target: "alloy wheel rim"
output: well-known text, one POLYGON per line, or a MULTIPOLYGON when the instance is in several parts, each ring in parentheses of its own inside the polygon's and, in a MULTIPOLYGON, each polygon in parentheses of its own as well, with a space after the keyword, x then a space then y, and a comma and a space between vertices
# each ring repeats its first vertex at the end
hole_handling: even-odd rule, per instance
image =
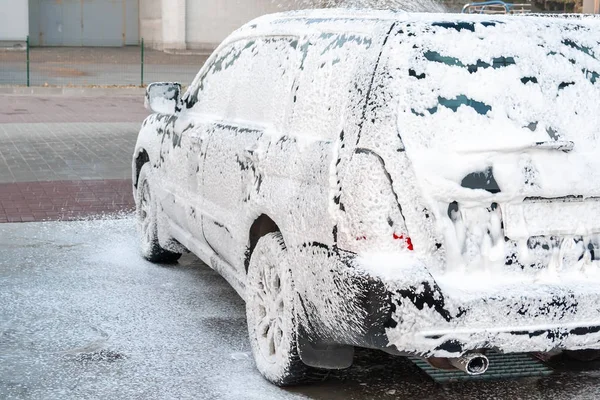
POLYGON ((150 226, 151 222, 150 213, 150 200, 151 202, 149 186, 146 180, 142 184, 141 196, 140 201, 139 217, 142 236, 146 239, 147 243, 151 241, 151 231, 150 226))
POLYGON ((268 263, 260 272, 260 279, 256 289, 256 297, 254 310, 256 335, 259 349, 266 360, 273 363, 281 352, 281 348, 284 342, 284 332, 283 315, 285 308, 285 304, 281 278, 278 273, 276 267, 268 263))

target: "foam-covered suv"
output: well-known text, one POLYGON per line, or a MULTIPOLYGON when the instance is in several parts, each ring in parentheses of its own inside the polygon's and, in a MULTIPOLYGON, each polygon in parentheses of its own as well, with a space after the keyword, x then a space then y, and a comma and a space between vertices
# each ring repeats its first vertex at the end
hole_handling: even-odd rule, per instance
POLYGON ((508 352, 544 352, 600 348, 600 112, 600 31, 592 22, 525 17, 427 15, 370 11, 314 10, 261 17, 236 31, 219 46, 184 94, 178 84, 152 84, 147 91, 147 105, 154 113, 144 121, 133 157, 133 176, 144 257, 155 262, 173 261, 188 249, 222 274, 246 301, 249 336, 257 367, 266 378, 278 385, 304 380, 317 368, 343 368, 351 365, 355 346, 426 357, 440 367, 457 367, 475 374, 487 369, 486 349, 508 352))

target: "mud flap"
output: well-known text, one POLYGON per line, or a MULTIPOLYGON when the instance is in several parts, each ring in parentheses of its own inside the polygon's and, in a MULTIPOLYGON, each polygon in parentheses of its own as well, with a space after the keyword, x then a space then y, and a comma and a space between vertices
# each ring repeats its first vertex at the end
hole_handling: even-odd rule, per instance
POLYGON ((301 359, 306 365, 317 368, 330 369, 344 369, 349 367, 353 364, 354 350, 354 346, 342 345, 328 345, 311 343, 309 340, 300 338, 299 343, 299 354, 301 359))

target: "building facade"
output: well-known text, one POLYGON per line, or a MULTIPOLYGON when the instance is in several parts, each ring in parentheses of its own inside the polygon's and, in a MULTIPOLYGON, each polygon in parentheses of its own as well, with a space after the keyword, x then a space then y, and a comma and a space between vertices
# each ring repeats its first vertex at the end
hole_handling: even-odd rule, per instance
MULTIPOLYGON (((112 46, 137 45, 139 41, 139 18, 138 7, 146 0, 29 0, 29 34, 31 44, 35 46, 112 46)), ((14 2, 16 0, 2 0, 14 2)))
POLYGON ((28 0, 0 0, 0 46, 6 46, 10 47, 24 43, 29 33, 28 16, 29 11, 28 0))
POLYGON ((277 2, 273 0, 140 0, 140 36, 152 47, 160 49, 178 49, 211 50, 230 33, 250 20, 264 14, 293 9, 295 2, 284 0, 277 2))
MULTIPOLYGON (((231 32, 254 18, 264 14, 311 6, 334 6, 338 4, 358 4, 361 0, 140 0, 140 35, 149 46, 159 49, 185 49, 211 51, 231 32)), ((533 12, 568 12, 600 13, 600 0, 530 0, 533 12)), ((446 10, 450 12, 459 12, 469 0, 432 0, 430 4, 432 11, 446 10)), ((369 0, 374 4, 381 6, 399 4, 399 0, 369 0)), ((520 0, 504 0, 510 3, 520 3, 520 0)), ((420 1, 421 5, 428 3, 420 1)))
MULTIPOLYGON (((312 7, 330 7, 345 4, 358 4, 360 0, 140 0, 140 35, 150 46, 160 49, 187 49, 211 51, 229 34, 247 22, 261 15, 301 8, 312 7)), ((444 4, 448 3, 457 6, 450 8, 460 9, 467 0, 439 0, 444 4)), ((371 0, 374 4, 384 7, 388 4, 398 4, 398 0, 371 0)), ((443 6, 439 6, 438 10, 444 10, 443 6)), ((437 0, 431 0, 432 4, 437 0)))
MULTIPOLYGON (((142 37, 148 46, 159 49, 166 49, 210 51, 230 33, 248 21, 260 15, 302 7, 308 4, 312 6, 323 6, 359 0, 0 0, 0 46, 23 43, 28 35, 33 46, 114 46, 137 45, 142 37)), ((538 11, 600 13, 600 0, 532 0, 538 11)), ((467 0, 438 0, 450 10, 458 11, 467 0)), ((397 0, 370 0, 381 5, 388 1, 396 5, 397 0)))
POLYGON ((600 0, 583 0, 583 13, 592 14, 600 14, 600 0))

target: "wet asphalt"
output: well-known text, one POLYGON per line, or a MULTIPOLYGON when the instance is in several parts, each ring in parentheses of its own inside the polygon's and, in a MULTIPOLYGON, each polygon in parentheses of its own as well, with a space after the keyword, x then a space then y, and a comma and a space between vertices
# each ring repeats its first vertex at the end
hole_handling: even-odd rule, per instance
POLYGON ((282 389, 269 385, 255 370, 246 333, 244 303, 220 276, 192 255, 185 255, 177 265, 152 265, 138 256, 135 227, 131 218, 92 221, 0 224, 0 399, 386 399, 600 399, 600 364, 568 363, 560 359, 554 362, 556 372, 549 377, 489 382, 469 382, 441 385, 434 383, 405 358, 393 357, 377 351, 358 350, 353 368, 333 373, 324 381, 313 385, 282 389))

